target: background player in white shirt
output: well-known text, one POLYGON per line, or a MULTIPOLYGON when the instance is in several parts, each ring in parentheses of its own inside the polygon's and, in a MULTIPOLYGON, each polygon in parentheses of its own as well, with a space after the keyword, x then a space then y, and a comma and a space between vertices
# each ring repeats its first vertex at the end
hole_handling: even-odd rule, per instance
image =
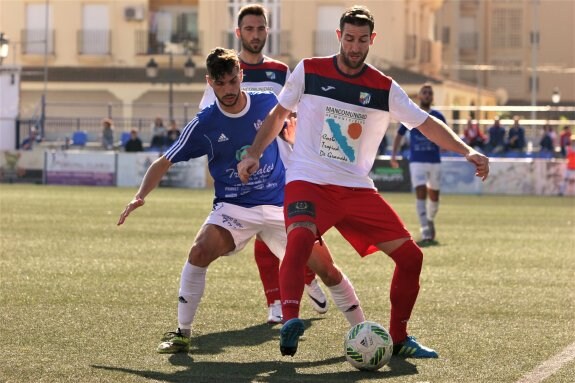
POLYGON ((280 350, 283 355, 294 355, 297 350, 299 338, 304 333, 304 324, 298 317, 301 297, 303 293, 303 270, 315 240, 332 227, 336 227, 361 256, 380 250, 389 255, 395 263, 390 293, 391 307, 389 331, 394 341, 394 354, 407 357, 430 358, 439 357, 435 350, 423 346, 407 333, 407 325, 419 291, 419 278, 424 256, 397 214, 378 192, 369 176, 380 143, 392 117, 410 128, 416 127, 434 142, 444 148, 461 154, 476 167, 476 175, 484 180, 489 172, 488 158, 468 146, 446 125, 419 108, 393 80, 364 62, 375 37, 373 16, 365 6, 354 6, 345 11, 341 17, 337 36, 340 43, 340 52, 332 57, 304 59, 295 68, 279 97, 279 102, 266 118, 246 156, 238 165, 238 172, 243 182, 247 182, 259 167, 260 155, 279 133, 286 117, 297 107, 298 117, 297 136, 286 177, 288 183, 285 190, 284 209, 288 239, 286 254, 280 268, 280 284, 284 322, 280 332, 280 350))
MULTIPOLYGON (((290 73, 289 67, 284 63, 263 55, 262 50, 266 43, 268 34, 267 15, 266 9, 259 4, 249 4, 240 9, 237 19, 236 36, 241 41, 241 49, 239 53, 240 65, 244 75, 242 83, 242 89, 248 91, 271 91, 278 96, 290 73)), ((281 323, 282 319, 279 285, 279 260, 258 236, 254 243, 254 256, 264 289, 268 307, 268 323, 281 323)), ((328 310, 328 303, 325 295, 317 281, 313 272, 306 266, 305 290, 315 311, 324 315, 328 310)), ((200 105, 200 109, 204 109, 216 100, 212 86, 206 86, 200 105)), ((292 149, 283 139, 277 138, 278 144, 283 162, 287 166, 292 149)), ((326 243, 314 245, 314 251, 330 253, 326 243)))
MULTIPOLYGON (((144 199, 159 183, 172 164, 207 155, 209 170, 214 180, 215 197, 213 209, 199 231, 190 250, 181 275, 178 303, 178 331, 166 333, 157 349, 159 353, 189 352, 191 327, 205 288, 207 268, 217 258, 239 252, 255 235, 259 235, 279 259, 283 258, 287 240, 282 206, 284 197, 285 171, 276 141, 261 154, 262 168, 246 185, 242 183, 237 173, 237 164, 254 138, 264 118, 277 102, 276 96, 270 92, 245 92, 240 89, 242 74, 236 52, 230 49, 216 48, 207 56, 208 83, 214 89, 217 101, 199 113, 187 124, 179 138, 166 152, 149 167, 137 193, 121 214, 118 225, 122 224, 132 211, 144 205, 144 199)), ((309 266, 320 275, 332 295, 333 300, 352 326, 365 320, 359 301, 349 280, 337 267, 328 253, 315 253, 310 257, 309 266)))

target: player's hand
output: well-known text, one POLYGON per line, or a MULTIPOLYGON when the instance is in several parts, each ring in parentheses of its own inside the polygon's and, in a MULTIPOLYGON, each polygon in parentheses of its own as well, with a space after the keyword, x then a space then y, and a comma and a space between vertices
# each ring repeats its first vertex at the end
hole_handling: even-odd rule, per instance
POLYGON ((286 121, 286 125, 285 126, 280 133, 280 137, 290 144, 290 145, 294 145, 295 141, 296 129, 297 122, 296 118, 292 116, 293 117, 289 117, 286 121))
POLYGON ((470 162, 474 164, 476 168, 476 172, 475 175, 481 178, 483 182, 488 177, 489 171, 489 158, 482 154, 476 151, 473 151, 466 155, 466 159, 470 162))
POLYGON ((255 158, 248 154, 238 163, 237 168, 239 177, 242 183, 247 183, 251 174, 255 173, 259 168, 259 159, 255 158))
POLYGON ((139 207, 144 205, 145 201, 141 198, 139 197, 135 197, 126 207, 122 213, 121 214, 118 222, 117 225, 122 225, 131 212, 139 207))
POLYGON ((390 162, 391 167, 394 168, 399 168, 399 164, 397 160, 395 159, 391 159, 390 162))

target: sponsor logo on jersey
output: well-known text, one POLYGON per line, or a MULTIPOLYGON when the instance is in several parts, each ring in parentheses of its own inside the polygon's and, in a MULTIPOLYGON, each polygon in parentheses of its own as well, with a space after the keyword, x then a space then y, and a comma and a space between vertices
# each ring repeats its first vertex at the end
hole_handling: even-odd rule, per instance
POLYGON ((371 98, 371 94, 366 92, 360 92, 360 95, 359 100, 362 105, 368 105, 370 102, 371 98))
POLYGON ((219 137, 217 142, 222 142, 229 141, 229 139, 223 132, 219 137))
POLYGON ((335 87, 330 85, 331 86, 324 86, 320 88, 325 92, 336 89, 335 87))

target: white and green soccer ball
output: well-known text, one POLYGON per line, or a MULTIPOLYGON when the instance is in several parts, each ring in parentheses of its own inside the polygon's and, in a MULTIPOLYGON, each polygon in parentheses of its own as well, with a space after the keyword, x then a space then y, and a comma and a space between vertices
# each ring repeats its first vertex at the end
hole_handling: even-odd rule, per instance
POLYGON ((344 348, 346 359, 351 365, 360 370, 367 370, 374 371, 380 369, 390 361, 393 350, 393 342, 391 337, 387 330, 382 326, 374 322, 366 321, 352 327, 347 334, 344 341, 344 348))

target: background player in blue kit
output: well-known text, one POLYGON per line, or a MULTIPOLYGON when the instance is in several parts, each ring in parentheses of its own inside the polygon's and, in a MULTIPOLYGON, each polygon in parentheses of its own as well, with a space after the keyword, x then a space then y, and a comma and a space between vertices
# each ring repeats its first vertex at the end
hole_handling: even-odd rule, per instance
MULTIPOLYGON (((131 212, 144 204, 144 198, 157 186, 172 164, 207 155, 210 173, 214 180, 215 197, 213 209, 197 234, 181 274, 178 302, 178 330, 165 334, 157 350, 161 353, 188 352, 190 346, 191 326, 205 288, 207 268, 212 262, 221 256, 238 253, 257 233, 278 258, 283 258, 287 241, 283 212, 285 172, 276 141, 264 151, 260 159, 262 166, 247 184, 242 184, 236 170, 238 163, 253 140, 265 116, 277 103, 277 97, 271 92, 246 92, 241 90, 242 73, 236 51, 217 47, 207 56, 208 82, 214 91, 218 101, 203 110, 185 127, 177 141, 157 160, 148 169, 137 193, 121 214, 118 225, 122 224, 131 212)), ((335 265, 329 256, 313 254, 308 265, 318 274, 329 289, 336 304, 351 325, 363 322, 365 318, 352 285, 335 265)))
MULTIPOLYGON (((268 34, 267 15, 266 9, 259 4, 249 4, 240 9, 237 19, 236 36, 241 41, 241 49, 239 53, 240 65, 244 76, 241 86, 244 91, 271 91, 278 96, 290 73, 289 67, 284 63, 263 55, 262 51, 266 43, 268 34)), ((263 286, 268 308, 268 323, 281 323, 282 317, 279 283, 279 260, 262 240, 257 237, 254 243, 254 256, 263 286)), ((305 290, 315 311, 324 315, 328 310, 328 303, 324 293, 311 270, 306 268, 305 290)), ((212 86, 207 86, 199 106, 201 110, 206 108, 216 100, 212 86)), ((277 142, 284 165, 288 163, 292 148, 279 137, 277 142)), ((314 251, 330 253, 328 248, 324 241, 321 245, 318 241, 314 247, 314 251)))
MULTIPOLYGON (((440 147, 430 140, 416 128, 410 130, 410 150, 409 155, 411 183, 416 195, 416 209, 421 228, 421 245, 428 245, 436 238, 434 220, 439 208, 439 201, 441 174, 440 147)), ((418 94, 420 108, 445 123, 445 117, 438 111, 431 108, 433 101, 433 87, 429 84, 424 84, 418 94)), ((399 167, 396 157, 402 139, 408 130, 405 126, 401 125, 395 137, 392 149, 391 164, 395 169, 399 167)))

